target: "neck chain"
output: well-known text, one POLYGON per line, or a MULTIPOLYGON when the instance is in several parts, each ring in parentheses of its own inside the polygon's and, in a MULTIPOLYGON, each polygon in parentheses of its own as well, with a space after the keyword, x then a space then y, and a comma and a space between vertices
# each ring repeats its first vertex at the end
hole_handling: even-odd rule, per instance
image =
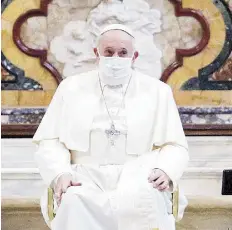
MULTIPOLYGON (((107 112, 109 117, 111 121, 111 124, 110 129, 105 130, 105 132, 109 141, 112 147, 113 146, 115 145, 115 138, 119 136, 122 133, 118 130, 116 130, 114 121, 109 111, 104 94, 104 92, 100 78, 99 76, 99 82, 101 90, 102 95, 107 112)), ((125 98, 127 92, 129 87, 132 76, 132 74, 129 80, 128 84, 125 91, 123 95, 122 102, 121 102, 116 114, 117 117, 119 113, 125 98)))

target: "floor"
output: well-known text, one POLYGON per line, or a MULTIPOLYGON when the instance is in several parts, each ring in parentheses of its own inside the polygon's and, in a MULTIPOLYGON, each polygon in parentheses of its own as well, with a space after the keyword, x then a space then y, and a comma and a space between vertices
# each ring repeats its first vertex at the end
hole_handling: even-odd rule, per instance
MULTIPOLYGON (((193 213, 186 213, 184 218, 178 225, 177 230, 232 230, 232 210, 228 210, 223 210, 205 211, 193 213)), ((41 214, 37 211, 25 212, 13 211, 9 211, 5 212, 2 212, 2 230, 48 230, 48 228, 44 222, 41 214)))

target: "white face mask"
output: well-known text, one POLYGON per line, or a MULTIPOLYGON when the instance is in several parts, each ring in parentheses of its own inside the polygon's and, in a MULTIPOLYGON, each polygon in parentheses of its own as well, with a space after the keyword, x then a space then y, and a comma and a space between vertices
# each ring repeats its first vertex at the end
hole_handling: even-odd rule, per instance
POLYGON ((132 67, 131 69, 132 63, 132 59, 134 58, 113 57, 110 57, 100 56, 99 67, 100 73, 105 77, 115 79, 121 79, 130 77, 132 72, 132 67))

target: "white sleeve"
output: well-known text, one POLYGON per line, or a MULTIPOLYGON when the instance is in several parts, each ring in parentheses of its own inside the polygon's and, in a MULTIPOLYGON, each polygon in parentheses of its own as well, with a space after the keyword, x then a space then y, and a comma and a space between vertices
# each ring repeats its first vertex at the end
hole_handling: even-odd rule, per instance
POLYGON ((162 147, 158 155, 157 168, 161 169, 163 171, 168 175, 171 180, 173 184, 173 190, 176 190, 176 186, 184 171, 187 167, 189 159, 188 152, 186 149, 180 146, 171 145, 167 145, 163 147, 162 147))
POLYGON ((35 159, 37 163, 42 177, 45 182, 48 186, 51 186, 54 179, 62 173, 71 172, 70 155, 68 148, 66 148, 65 143, 62 143, 59 138, 62 131, 60 124, 62 120, 62 113, 64 105, 63 95, 65 88, 65 79, 59 85, 43 118, 33 138, 33 142, 37 144, 38 148, 35 154, 35 159))
POLYGON ((162 103, 166 104, 164 112, 163 110, 162 120, 161 124, 163 124, 163 127, 159 127, 166 131, 163 134, 163 139, 161 148, 158 155, 157 167, 164 171, 170 178, 172 181, 175 190, 178 181, 187 167, 189 159, 188 146, 181 122, 176 104, 170 87, 168 87, 168 91, 165 99, 167 99, 162 103))
POLYGON ((70 160, 70 153, 68 149, 66 148, 64 144, 60 143, 58 139, 53 139, 51 140, 46 140, 40 141, 39 145, 38 143, 38 148, 35 154, 35 159, 39 169, 41 175, 47 186, 51 186, 52 183, 55 178, 60 175, 64 173, 72 173, 72 170, 70 160))
POLYGON ((60 132, 62 132, 60 124, 61 124, 63 117, 62 118, 64 103, 63 96, 65 89, 65 80, 63 80, 59 85, 52 99, 40 124, 33 137, 33 142, 38 144, 40 141, 44 140, 48 140, 55 139, 60 137, 60 132))

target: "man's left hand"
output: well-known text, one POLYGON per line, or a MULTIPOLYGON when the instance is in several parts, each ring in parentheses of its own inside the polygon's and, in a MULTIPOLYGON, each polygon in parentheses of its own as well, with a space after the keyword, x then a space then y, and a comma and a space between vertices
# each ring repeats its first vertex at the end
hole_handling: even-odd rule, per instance
POLYGON ((151 173, 148 178, 149 183, 152 183, 153 187, 159 190, 160 191, 167 191, 169 189, 170 181, 171 181, 167 174, 163 171, 160 169, 153 169, 151 173))

